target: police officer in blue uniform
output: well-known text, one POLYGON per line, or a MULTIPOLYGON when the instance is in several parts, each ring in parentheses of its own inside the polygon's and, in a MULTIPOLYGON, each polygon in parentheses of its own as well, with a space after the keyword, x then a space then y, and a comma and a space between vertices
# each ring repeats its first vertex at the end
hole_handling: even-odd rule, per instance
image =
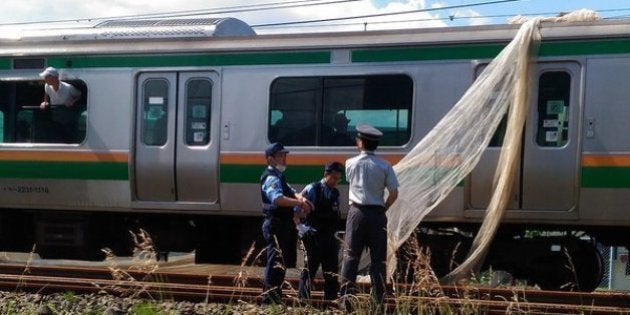
POLYGON ((398 181, 391 165, 385 160, 375 155, 375 151, 383 134, 377 129, 369 125, 358 125, 356 142, 361 154, 346 160, 346 178, 349 184, 349 198, 350 206, 346 222, 344 255, 341 276, 341 296, 356 293, 356 281, 358 265, 363 251, 366 245, 369 249, 371 261, 370 268, 370 273, 374 298, 380 306, 383 302, 385 290, 387 239, 387 218, 385 213, 398 197, 398 181), (389 193, 386 201, 384 195, 385 188, 389 193))
POLYGON ((311 209, 308 203, 288 185, 283 173, 286 168, 286 158, 288 152, 281 143, 273 143, 264 150, 268 165, 261 177, 261 193, 264 218, 262 226, 262 230, 266 245, 266 264, 263 283, 263 304, 281 304, 282 288, 287 267, 295 267, 296 257, 297 232, 293 219, 293 208, 297 206, 309 213, 311 209))
POLYGON ((309 299, 312 286, 312 279, 321 264, 324 281, 324 300, 336 300, 339 287, 337 276, 339 271, 338 260, 339 244, 334 235, 337 231, 340 219, 339 206, 339 192, 336 187, 340 180, 344 169, 343 163, 332 162, 325 165, 323 178, 306 186, 302 192, 302 196, 311 202, 314 206, 310 214, 305 217, 304 227, 299 227, 300 235, 306 251, 306 268, 301 272, 298 295, 300 299, 309 299))

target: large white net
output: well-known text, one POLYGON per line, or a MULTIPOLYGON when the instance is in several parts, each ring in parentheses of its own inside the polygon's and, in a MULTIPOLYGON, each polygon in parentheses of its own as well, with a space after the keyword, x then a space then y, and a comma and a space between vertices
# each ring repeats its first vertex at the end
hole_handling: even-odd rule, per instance
POLYGON ((563 22, 595 20, 599 17, 594 11, 581 10, 558 18, 534 19, 530 21, 516 20, 516 24, 524 22, 512 41, 484 70, 461 98, 443 118, 394 168, 400 184, 398 201, 388 210, 388 278, 393 275, 396 265, 395 252, 408 238, 426 215, 438 205, 476 166, 504 115, 508 113, 506 132, 493 183, 494 191, 483 223, 465 262, 459 266, 443 279, 449 282, 468 277, 483 260, 488 247, 504 215, 520 155, 521 135, 528 110, 529 96, 531 57, 540 39, 539 27, 541 22, 563 22))

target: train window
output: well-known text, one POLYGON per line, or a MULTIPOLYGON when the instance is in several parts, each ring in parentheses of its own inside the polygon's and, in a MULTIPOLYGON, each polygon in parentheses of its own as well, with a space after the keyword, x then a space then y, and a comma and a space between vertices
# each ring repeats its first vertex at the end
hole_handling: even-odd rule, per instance
POLYGON ((545 72, 539 77, 538 96, 538 117, 536 141, 538 145, 546 147, 560 147, 565 145, 568 141, 570 92, 571 79, 569 74, 563 71, 545 72))
POLYGON ((205 145, 209 143, 210 117, 211 110, 212 84, 210 80, 203 78, 195 78, 190 80, 186 84, 186 143, 189 145, 205 145))
POLYGON ((0 139, 2 139, 2 142, 7 142, 4 139, 4 112, 2 111, 0 111, 0 139))
POLYGON ((168 95, 168 82, 163 79, 150 79, 144 82, 143 91, 143 119, 142 124, 143 140, 144 144, 149 145, 161 146, 165 144, 167 139, 168 95))
POLYGON ((75 144, 80 143, 85 139, 86 133, 87 107, 87 86, 82 80, 63 80, 71 85, 81 92, 79 99, 69 107, 63 104, 54 104, 44 109, 40 108, 44 95, 44 83, 41 80, 0 81, 0 109, 3 113, 1 129, 1 138, 3 143, 56 143, 75 144))
POLYGON ((380 145, 391 146, 401 146, 410 140, 410 125, 413 90, 413 81, 406 75, 370 75, 368 76, 319 77, 301 77, 281 78, 274 81, 271 87, 270 107, 268 137, 270 142, 278 141, 290 146, 355 146, 355 125, 367 123, 380 129, 384 135, 380 145))

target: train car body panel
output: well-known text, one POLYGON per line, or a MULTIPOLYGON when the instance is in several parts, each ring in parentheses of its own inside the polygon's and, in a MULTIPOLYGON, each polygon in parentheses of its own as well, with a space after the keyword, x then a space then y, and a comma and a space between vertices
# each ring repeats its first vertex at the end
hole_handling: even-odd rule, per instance
MULTIPOLYGON (((243 180, 233 176, 246 169, 248 182, 252 185, 265 160, 256 156, 269 141, 265 131, 269 128, 266 120, 244 120, 241 104, 261 104, 246 110, 255 117, 269 117, 268 92, 275 78, 307 75, 356 76, 375 74, 405 74, 414 81, 413 133, 408 143, 402 146, 382 149, 384 153, 402 156, 426 134, 459 98, 475 78, 476 65, 497 53, 503 44, 485 43, 474 39, 455 47, 450 44, 475 31, 450 33, 441 40, 450 45, 426 46, 441 42, 429 31, 415 35, 428 42, 412 48, 414 38, 383 48, 362 47, 330 50, 325 41, 312 51, 199 54, 206 42, 193 42, 183 55, 172 53, 165 55, 128 55, 120 54, 52 55, 46 59, 49 64, 61 66, 71 64, 65 73, 67 77, 78 78, 85 81, 89 89, 88 138, 78 147, 89 150, 125 150, 131 152, 127 166, 118 162, 118 169, 129 168, 131 175, 115 175, 129 181, 130 190, 125 195, 133 198, 104 204, 83 200, 78 204, 94 204, 94 209, 100 208, 121 211, 132 208, 162 212, 170 208, 202 213, 206 210, 230 211, 239 215, 258 212, 257 200, 231 202, 229 196, 241 194, 251 195, 257 188, 237 189, 232 194, 230 186, 243 180), (211 129, 208 148, 191 150, 184 154, 185 141, 172 139, 185 133, 185 105, 183 79, 204 70, 212 87, 211 129), (143 85, 152 75, 164 76, 169 86, 169 103, 168 140, 163 146, 143 145, 144 135, 141 125, 143 121, 143 85), (232 155, 251 156, 250 161, 233 163, 232 155), (106 99, 115 100, 115 104, 108 106, 95 105, 106 99), (248 93, 223 92, 237 90, 246 85, 248 93), (112 205, 126 205, 121 209, 110 209, 112 205), (135 99, 136 107, 129 107, 129 101, 135 99), (394 48, 404 43, 409 47, 394 48), (136 85, 137 91, 127 88, 136 85), (187 183, 188 178, 199 176, 187 183)), ((578 218, 579 185, 581 177, 578 151, 581 145, 581 124, 582 88, 601 80, 582 80, 582 73, 609 59, 620 60, 619 56, 610 57, 603 54, 604 48, 592 48, 598 57, 589 57, 587 66, 582 58, 556 58, 562 48, 558 42, 549 42, 541 46, 541 54, 551 61, 541 64, 538 71, 566 71, 571 78, 570 141, 560 148, 539 147, 534 141, 536 131, 530 119, 526 132, 522 177, 508 219, 532 218, 537 211, 559 211, 565 214, 550 214, 554 221, 563 216, 571 221, 578 218), (552 199, 547 193, 550 188, 557 192, 552 199), (540 174, 555 174, 541 180, 540 174)), ((468 197, 458 210, 449 212, 478 221, 487 203, 492 166, 500 148, 488 148, 483 160, 467 181, 465 190, 458 188, 452 197, 465 193, 468 197)), ((291 157, 329 151, 343 159, 354 154, 354 148, 322 148, 295 147, 291 157)), ((310 169, 294 180, 299 188, 319 173, 312 168, 328 159, 323 156, 306 164, 295 164, 296 171, 310 169)), ((488 28, 486 41, 508 38, 514 31, 488 28)), ((282 36, 270 36, 259 41, 271 47, 284 47, 286 38, 282 36)), ((319 37, 308 35, 293 43, 295 47, 312 47, 319 37)), ((245 47, 256 37, 231 40, 221 39, 217 41, 245 47)), ((364 34, 341 34, 334 37, 348 37, 350 43, 364 43, 364 34)), ((374 37, 400 41, 394 33, 384 32, 374 37)), ((95 41, 76 51, 82 53, 92 45, 103 46, 103 42, 95 41)), ((560 37, 553 27, 542 31, 551 33, 550 37, 560 37)), ((623 40, 610 40, 606 45, 623 45, 623 40)), ((600 128, 620 128, 618 124, 606 124, 600 128)), ((574 48, 584 47, 578 42, 565 44, 574 48)), ((614 29, 612 25, 602 24, 605 30, 614 29)), ((146 41, 137 46, 151 46, 152 42, 146 41)), ((440 206, 438 213, 451 207, 440 206)), ((430 217, 439 219, 440 215, 433 213, 430 217)), ((532 106, 532 116, 539 110, 532 106)), ((59 198, 63 200, 74 200, 78 198, 59 198)), ((77 149, 63 148, 73 152, 77 149)))

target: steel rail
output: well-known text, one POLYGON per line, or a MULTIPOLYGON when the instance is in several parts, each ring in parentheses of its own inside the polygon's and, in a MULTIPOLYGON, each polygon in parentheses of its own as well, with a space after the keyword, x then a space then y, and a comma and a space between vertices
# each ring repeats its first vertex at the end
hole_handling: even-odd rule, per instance
MULTIPOLYGON (((114 280, 108 268, 90 268, 47 266, 0 265, 0 289, 6 291, 22 291, 48 293, 71 291, 77 293, 89 293, 104 292, 118 296, 132 295, 145 298, 165 298, 198 302, 234 303, 240 301, 259 303, 261 298, 261 278, 250 277, 241 285, 237 285, 239 279, 235 276, 190 274, 163 272, 148 273, 139 271, 125 271, 128 280, 114 280)), ((630 314, 630 294, 597 292, 593 293, 557 292, 517 289, 504 289, 469 287, 453 287, 445 286, 438 289, 438 293, 431 296, 422 296, 423 292, 410 293, 406 295, 386 299, 387 309, 410 309, 448 307, 458 309, 476 309, 486 314, 504 314, 508 312, 525 312, 529 314, 630 314)), ((323 301, 321 290, 322 282, 318 280, 315 284, 314 299, 305 303, 322 308, 336 306, 331 302, 323 301)), ((288 305, 306 305, 296 298, 297 293, 295 289, 285 290, 288 296, 284 302, 288 305)), ((396 284, 396 288, 401 292, 410 292, 411 286, 404 284, 396 284)), ((293 288, 297 288, 297 280, 292 279, 287 282, 293 288)), ((359 289, 369 293, 369 285, 361 284, 359 289)))

